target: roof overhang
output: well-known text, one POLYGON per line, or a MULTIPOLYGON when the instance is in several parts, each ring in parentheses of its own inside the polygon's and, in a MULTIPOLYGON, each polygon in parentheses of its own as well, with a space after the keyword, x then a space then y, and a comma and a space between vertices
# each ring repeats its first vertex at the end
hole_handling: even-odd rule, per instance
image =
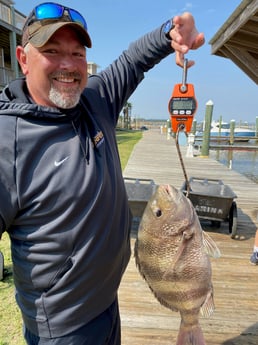
POLYGON ((258 85, 258 0, 243 0, 241 3, 209 42, 211 45, 211 53, 215 55, 231 59, 238 67, 242 70, 258 85))

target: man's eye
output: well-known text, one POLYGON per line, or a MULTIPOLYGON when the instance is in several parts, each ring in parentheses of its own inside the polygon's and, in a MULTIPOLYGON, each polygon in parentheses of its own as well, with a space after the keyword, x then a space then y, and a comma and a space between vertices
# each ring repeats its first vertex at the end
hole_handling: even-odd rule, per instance
POLYGON ((84 58, 85 56, 86 55, 80 52, 75 52, 73 55, 77 57, 79 57, 84 58))
POLYGON ((58 53, 57 52, 57 51, 53 49, 49 49, 45 51, 45 53, 54 54, 58 53))

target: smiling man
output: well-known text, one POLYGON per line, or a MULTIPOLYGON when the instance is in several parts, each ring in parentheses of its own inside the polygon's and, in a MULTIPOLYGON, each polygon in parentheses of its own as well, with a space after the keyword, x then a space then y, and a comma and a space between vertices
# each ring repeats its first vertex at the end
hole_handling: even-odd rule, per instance
POLYGON ((204 43, 204 35, 197 32, 192 16, 188 13, 176 17, 134 42, 109 66, 99 74, 87 77, 86 49, 91 47, 86 21, 78 11, 48 1, 35 7, 28 17, 23 28, 22 45, 17 47, 17 55, 24 77, 8 84, 0 95, 0 235, 7 230, 11 240, 14 280, 16 288, 16 299, 23 317, 25 339, 29 345, 120 345, 120 320, 117 295, 119 285, 130 256, 130 235, 131 217, 121 169, 116 141, 115 128, 121 110, 148 70, 175 51, 177 64, 182 64, 183 55, 190 49, 196 49, 204 43))
POLYGON ((19 62, 26 79, 28 90, 34 102, 41 105, 62 108, 72 108, 79 102, 80 96, 87 83, 87 73, 86 50, 85 45, 91 48, 91 40, 86 31, 81 29, 77 24, 71 24, 69 17, 64 16, 69 22, 64 22, 62 26, 57 18, 55 25, 47 20, 32 22, 31 16, 26 21, 23 35, 22 46, 17 46, 17 58, 19 62), (40 34, 45 31, 45 36, 40 34), (39 65, 41 68, 34 68, 39 65), (51 32, 46 31, 51 29, 51 32))

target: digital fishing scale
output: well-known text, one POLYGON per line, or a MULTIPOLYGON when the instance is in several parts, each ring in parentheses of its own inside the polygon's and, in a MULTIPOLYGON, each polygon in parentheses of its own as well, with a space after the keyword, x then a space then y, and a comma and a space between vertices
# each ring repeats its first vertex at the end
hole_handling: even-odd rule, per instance
POLYGON ((183 73, 182 84, 175 84, 171 97, 168 104, 168 109, 170 114, 172 130, 176 133, 178 130, 183 130, 188 134, 191 130, 193 118, 197 109, 197 101, 195 97, 194 87, 193 84, 186 83, 187 77, 187 66, 188 60, 184 58, 183 73))
POLYGON ((182 84, 175 84, 171 97, 168 104, 168 108, 170 115, 172 131, 176 134, 175 139, 176 146, 185 179, 186 191, 187 198, 191 189, 189 181, 184 164, 181 152, 178 138, 180 132, 184 132, 187 137, 189 132, 190 133, 194 116, 197 109, 197 101, 195 97, 194 86, 186 82, 187 80, 187 68, 188 60, 184 58, 182 84))

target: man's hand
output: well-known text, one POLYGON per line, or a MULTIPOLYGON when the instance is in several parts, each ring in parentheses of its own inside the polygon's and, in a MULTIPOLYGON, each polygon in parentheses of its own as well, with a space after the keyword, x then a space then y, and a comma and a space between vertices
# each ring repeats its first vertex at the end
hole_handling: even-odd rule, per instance
MULTIPOLYGON (((174 48, 176 55, 176 64, 182 67, 183 66, 184 56, 190 49, 197 49, 203 45, 205 41, 204 34, 198 32, 195 26, 195 22, 193 17, 191 13, 186 12, 179 16, 175 16, 173 19, 174 28, 170 31, 170 36, 172 40, 172 47, 174 48)), ((194 61, 190 60, 188 63, 188 67, 194 66, 194 61)))

